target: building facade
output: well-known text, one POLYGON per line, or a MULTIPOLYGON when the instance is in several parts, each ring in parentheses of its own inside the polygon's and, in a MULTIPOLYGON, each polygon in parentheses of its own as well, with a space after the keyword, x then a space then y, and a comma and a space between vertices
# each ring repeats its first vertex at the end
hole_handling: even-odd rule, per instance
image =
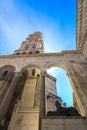
MULTIPOLYGON (((87 0, 78 0, 78 4, 77 25, 77 42, 76 40, 77 49, 72 51, 63 51, 60 53, 44 53, 44 46, 43 42, 42 35, 40 32, 36 32, 33 34, 28 36, 28 38, 22 43, 20 48, 13 53, 12 55, 0 56, 0 129, 3 130, 78 130, 87 130, 87 0), (50 75, 47 74, 46 70, 52 67, 60 67, 64 69, 66 71, 71 83, 73 91, 74 102, 75 108, 79 111, 80 115, 81 116, 73 115, 73 114, 69 116, 63 115, 54 115, 56 114, 49 116, 47 115, 48 111, 56 111, 55 102, 58 101, 61 107, 62 102, 60 97, 57 96, 56 89, 56 79, 50 75)), ((58 107, 57 108, 59 111, 58 107)))

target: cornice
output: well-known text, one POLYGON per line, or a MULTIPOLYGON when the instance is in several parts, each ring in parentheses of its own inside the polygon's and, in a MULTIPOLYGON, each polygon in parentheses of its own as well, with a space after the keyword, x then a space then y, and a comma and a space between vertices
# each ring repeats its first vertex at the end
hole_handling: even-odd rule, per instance
POLYGON ((81 51, 79 50, 75 50, 71 51, 63 51, 60 53, 47 53, 33 54, 29 54, 21 55, 23 54, 17 55, 16 54, 10 55, 6 55, 0 56, 0 60, 2 58, 18 58, 31 57, 45 57, 58 56, 63 56, 71 54, 81 54, 81 51))
POLYGON ((55 81, 56 83, 56 78, 51 75, 47 73, 46 72, 46 77, 47 77, 55 81))

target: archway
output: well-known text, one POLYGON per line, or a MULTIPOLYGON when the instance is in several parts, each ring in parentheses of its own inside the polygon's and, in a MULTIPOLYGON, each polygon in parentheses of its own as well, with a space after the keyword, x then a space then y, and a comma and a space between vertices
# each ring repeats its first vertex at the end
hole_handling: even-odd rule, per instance
POLYGON ((0 102, 1 102, 10 84, 14 75, 15 67, 11 65, 4 65, 6 66, 2 66, 0 69, 0 102))
MULTIPOLYGON (((47 106, 47 115, 49 116, 53 116, 51 115, 56 116, 56 115, 59 116, 80 116, 79 112, 80 113, 78 106, 77 107, 72 104, 75 104, 74 95, 73 97, 73 92, 69 79, 66 74, 66 73, 62 68, 54 67, 52 68, 51 68, 48 70, 46 71, 54 77, 52 78, 56 77, 57 79, 57 90, 56 90, 54 86, 54 88, 57 93, 58 94, 54 93, 54 89, 53 91, 52 89, 50 93, 48 93, 47 97, 46 101, 47 100, 46 104, 47 106)), ((54 85, 55 87, 55 84, 54 85)), ((50 89, 49 90, 50 92, 50 89)))
POLYGON ((47 70, 47 74, 48 73, 57 79, 56 80, 57 94, 60 98, 61 97, 63 103, 67 103, 66 104, 67 107, 72 106, 73 106, 73 92, 72 87, 70 83, 69 79, 65 70, 59 67, 51 67, 51 68, 47 70))
MULTIPOLYGON (((0 69, 0 108, 1 106, 1 105, 6 94, 8 90, 14 76, 15 67, 11 65, 4 65, 6 66, 2 66, 0 69)), ((0 123, 0 128, 3 129, 7 129, 9 122, 8 120, 9 112, 7 113, 8 110, 5 111, 5 108, 3 108, 5 112, 3 115, 5 115, 1 118, 3 118, 1 122, 0 123)), ((6 105, 9 103, 7 102, 8 103, 4 105, 6 105)))

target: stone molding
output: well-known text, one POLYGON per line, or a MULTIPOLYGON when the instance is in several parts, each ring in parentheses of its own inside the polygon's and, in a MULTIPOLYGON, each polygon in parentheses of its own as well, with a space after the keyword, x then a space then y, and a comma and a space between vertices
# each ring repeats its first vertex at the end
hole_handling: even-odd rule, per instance
POLYGON ((43 53, 37 54, 33 54, 19 55, 8 55, 0 56, 1 60, 3 58, 16 58, 16 57, 18 58, 21 57, 19 58, 23 57, 21 58, 26 57, 40 57, 43 56, 44 57, 51 56, 49 57, 54 56, 65 56, 66 54, 70 55, 68 54, 81 54, 81 51, 79 50, 77 50, 65 51, 67 50, 63 51, 60 53, 43 53))

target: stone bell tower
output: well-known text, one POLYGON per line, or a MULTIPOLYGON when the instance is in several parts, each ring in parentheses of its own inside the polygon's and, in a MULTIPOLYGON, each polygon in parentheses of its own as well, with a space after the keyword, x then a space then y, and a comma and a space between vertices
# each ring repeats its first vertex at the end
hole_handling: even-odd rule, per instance
POLYGON ((14 54, 27 54, 25 53, 29 54, 33 54, 44 53, 44 49, 42 35, 40 32, 36 32, 33 34, 29 35, 23 43, 22 43, 20 48, 14 52, 16 53, 14 54))

